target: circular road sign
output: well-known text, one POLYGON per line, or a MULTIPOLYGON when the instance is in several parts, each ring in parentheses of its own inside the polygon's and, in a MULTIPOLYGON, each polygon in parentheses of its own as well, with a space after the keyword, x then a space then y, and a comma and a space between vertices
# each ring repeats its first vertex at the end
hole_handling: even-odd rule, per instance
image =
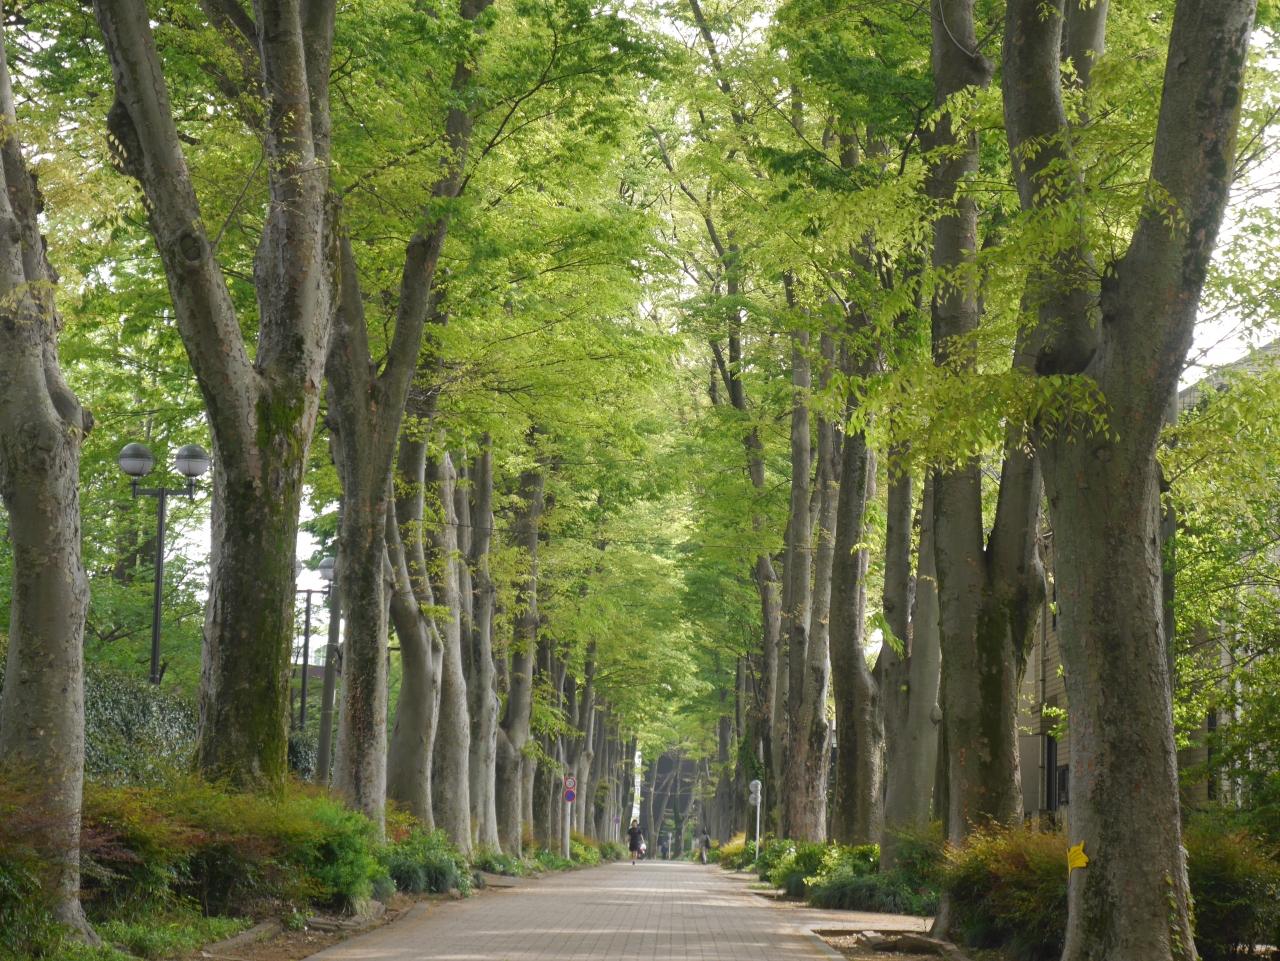
POLYGON ((569 775, 564 777, 564 786, 567 791, 572 791, 576 790, 577 784, 576 776, 569 775))
POLYGON ((571 803, 576 799, 576 791, 571 788, 567 788, 564 793, 564 797, 565 801, 571 803))

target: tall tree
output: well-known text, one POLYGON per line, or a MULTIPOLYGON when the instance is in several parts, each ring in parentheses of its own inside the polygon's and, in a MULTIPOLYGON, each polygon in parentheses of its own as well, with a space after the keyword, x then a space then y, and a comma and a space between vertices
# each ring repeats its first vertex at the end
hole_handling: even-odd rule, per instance
POLYGON ((317 414, 327 344, 335 302, 337 259, 329 186, 330 122, 328 97, 335 5, 331 0, 263 0, 252 19, 238 3, 211 3, 211 18, 233 47, 257 65, 245 70, 243 95, 256 103, 250 112, 261 119, 268 195, 253 277, 257 312, 238 310, 190 175, 145 0, 99 0, 94 5, 112 67, 116 97, 107 120, 117 164, 142 187, 154 241, 163 262, 179 328, 207 409, 214 449, 213 544, 203 652, 198 763, 203 772, 242 785, 282 790, 285 775, 289 669, 293 635, 295 551, 304 470, 317 414), (258 340, 251 357, 242 332, 242 320, 256 321, 258 340))
MULTIPOLYGON (((947 777, 945 822, 948 839, 957 843, 985 821, 1014 822, 1022 813, 1017 727, 1018 693, 1040 601, 1041 581, 1036 543, 1040 495, 1039 466, 1023 447, 1020 424, 1008 426, 995 518, 989 536, 984 529, 982 471, 978 455, 964 452, 960 463, 935 472, 933 483, 933 550, 938 590, 940 639, 942 655, 941 700, 946 743, 957 747, 945 753, 947 777)), ((937 278, 932 307, 933 349, 937 366, 965 376, 978 369, 974 338, 983 312, 978 287, 978 208, 965 182, 979 170, 978 133, 955 111, 953 98, 990 82, 992 64, 979 52, 972 0, 943 0, 934 9, 932 42, 936 106, 942 113, 927 143, 933 154, 927 191, 939 207, 933 229, 933 266, 937 278)), ((950 923, 945 906, 936 922, 941 930, 950 923)))
POLYGON ((1236 167, 1236 143, 1256 0, 1180 0, 1175 4, 1147 189, 1128 244, 1099 270, 1085 270, 1093 257, 1079 212, 1083 184, 1071 143, 1059 63, 1065 30, 1082 69, 1102 50, 1107 4, 1015 2, 1008 4, 1004 52, 1005 121, 1023 208, 1065 216, 1070 240, 1032 266, 1031 291, 1045 338, 1035 365, 1041 375, 1082 374, 1093 382, 1106 402, 1109 430, 1090 430, 1046 422, 1037 441, 1055 534, 1055 571, 1071 726, 1071 836, 1091 861, 1071 874, 1065 960, 1124 956, 1138 961, 1194 958, 1185 858, 1181 842, 1177 769, 1162 611, 1157 442, 1192 336, 1200 297, 1236 167))
MULTIPOLYGON (((447 233, 451 211, 448 204, 463 189, 465 160, 473 126, 470 103, 473 52, 468 44, 455 63, 444 127, 445 153, 438 176, 421 206, 421 222, 404 252, 393 333, 380 365, 373 359, 355 255, 349 236, 340 238, 341 290, 326 372, 329 380, 329 423, 334 436, 335 461, 342 484, 343 502, 338 550, 344 560, 340 575, 345 617, 343 692, 334 787, 354 806, 382 824, 386 774, 386 650, 388 619, 384 567, 387 521, 393 490, 391 474, 401 427, 428 317, 434 276, 447 233)), ((466 0, 459 9, 462 22, 472 25, 492 0, 466 0)))
POLYGON ((503 850, 509 853, 520 853, 522 842, 521 826, 524 809, 525 780, 522 769, 530 733, 534 674, 538 635, 538 541, 544 502, 545 480, 541 469, 535 466, 523 471, 520 480, 520 504, 513 532, 515 542, 524 554, 524 563, 528 565, 519 589, 508 665, 504 673, 507 683, 506 702, 499 735, 496 773, 498 828, 503 850))
POLYGON ((938 631, 937 588, 933 562, 933 499, 931 479, 926 481, 919 514, 920 526, 914 573, 911 566, 913 485, 904 465, 891 481, 888 493, 884 585, 885 624, 898 640, 884 645, 874 668, 883 711, 885 754, 883 834, 880 841, 882 864, 887 870, 895 861, 899 832, 926 827, 931 816, 938 748, 938 699, 941 654, 938 631))
POLYGON ((8 537, 13 549, 12 588, 4 683, 0 698, 0 753, 7 775, 34 792, 33 842, 50 869, 44 885, 56 919, 84 937, 96 941, 79 902, 81 804, 84 768, 83 636, 89 597, 82 557, 79 475, 81 445, 94 421, 64 380, 57 353, 61 322, 53 294, 57 276, 48 261, 39 222, 42 200, 22 152, 5 35, 0 31, 0 120, 5 125, 0 150, 0 399, 0 496, 8 513, 8 537))

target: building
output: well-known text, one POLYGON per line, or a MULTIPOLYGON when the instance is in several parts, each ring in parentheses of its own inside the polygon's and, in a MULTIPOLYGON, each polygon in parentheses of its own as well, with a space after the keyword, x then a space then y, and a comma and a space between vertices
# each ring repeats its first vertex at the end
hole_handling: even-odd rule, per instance
MULTIPOLYGON (((1052 533, 1046 530, 1041 543, 1046 570, 1044 604, 1021 688, 1019 718, 1019 742, 1024 818, 1062 824, 1070 807, 1069 781, 1070 731, 1066 723, 1067 695, 1058 638, 1058 605, 1052 574, 1052 533)), ((1230 373, 1253 373, 1280 361, 1280 339, 1257 349, 1237 362, 1221 367, 1179 392, 1171 413, 1174 419, 1195 406, 1208 390, 1225 390, 1230 373)), ((1179 752, 1179 764, 1185 769, 1196 769, 1211 759, 1207 735, 1216 728, 1220 719, 1213 711, 1203 721, 1199 742, 1179 752)), ((1190 806, 1216 799, 1221 786, 1206 778, 1183 784, 1183 803, 1190 806)))

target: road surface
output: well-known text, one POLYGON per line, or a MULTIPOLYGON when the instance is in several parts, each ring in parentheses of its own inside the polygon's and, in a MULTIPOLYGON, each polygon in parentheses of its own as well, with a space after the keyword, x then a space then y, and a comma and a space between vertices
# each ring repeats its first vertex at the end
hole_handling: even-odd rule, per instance
POLYGON ((923 923, 915 919, 814 911, 773 903, 749 892, 745 883, 716 868, 677 862, 620 863, 522 882, 514 889, 489 891, 477 898, 420 909, 394 923, 321 952, 312 961, 631 961, 817 961, 838 956, 806 931, 813 926, 920 929, 923 923))

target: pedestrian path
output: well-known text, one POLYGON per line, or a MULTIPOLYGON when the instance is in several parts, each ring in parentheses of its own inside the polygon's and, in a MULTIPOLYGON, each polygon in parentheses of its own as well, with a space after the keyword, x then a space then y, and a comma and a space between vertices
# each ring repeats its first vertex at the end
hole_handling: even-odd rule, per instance
MULTIPOLYGON (((676 862, 623 863, 556 875, 465 901, 437 906, 317 954, 314 961, 619 961, 814 961, 838 956, 805 931, 827 914, 775 905, 750 893, 743 881, 726 876, 719 868, 676 862)), ((840 913, 840 926, 851 926, 858 916, 840 913)))

